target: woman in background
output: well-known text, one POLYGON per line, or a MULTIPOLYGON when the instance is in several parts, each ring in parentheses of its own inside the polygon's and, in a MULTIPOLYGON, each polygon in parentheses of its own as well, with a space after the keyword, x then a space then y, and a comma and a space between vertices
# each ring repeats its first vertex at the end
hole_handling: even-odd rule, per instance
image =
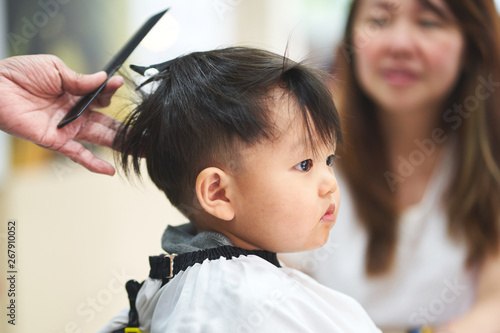
POLYGON ((285 261, 302 269, 324 284, 357 298, 384 333, 416 330, 454 333, 471 332, 500 332, 500 133, 500 26, 493 0, 354 0, 343 40, 336 58, 336 82, 333 89, 337 104, 344 117, 345 142, 342 157, 338 164, 343 197, 337 225, 333 228, 329 242, 321 249, 300 255, 284 256, 285 261))

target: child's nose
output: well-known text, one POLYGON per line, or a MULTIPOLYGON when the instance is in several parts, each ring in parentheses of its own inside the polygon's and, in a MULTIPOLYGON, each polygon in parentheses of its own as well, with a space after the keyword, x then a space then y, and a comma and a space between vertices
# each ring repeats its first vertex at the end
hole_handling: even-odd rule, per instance
POLYGON ((338 186, 336 178, 334 173, 331 167, 327 167, 323 172, 319 188, 319 196, 324 196, 329 195, 334 193, 338 190, 338 186))

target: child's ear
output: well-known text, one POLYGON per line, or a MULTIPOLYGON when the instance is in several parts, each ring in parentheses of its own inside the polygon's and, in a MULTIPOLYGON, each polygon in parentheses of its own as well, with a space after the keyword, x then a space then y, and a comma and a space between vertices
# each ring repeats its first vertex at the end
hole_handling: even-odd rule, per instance
POLYGON ((196 180, 196 193, 199 202, 205 211, 210 214, 219 219, 229 221, 234 218, 234 207, 227 195, 227 190, 231 183, 230 177, 221 169, 214 167, 210 167, 201 171, 196 180))

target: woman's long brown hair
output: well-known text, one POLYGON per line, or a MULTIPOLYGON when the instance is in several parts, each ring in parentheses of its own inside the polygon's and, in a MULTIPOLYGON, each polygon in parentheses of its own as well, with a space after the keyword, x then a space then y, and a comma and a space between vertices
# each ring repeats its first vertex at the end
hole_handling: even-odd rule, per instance
MULTIPOLYGON (((448 135, 456 137, 456 152, 452 170, 453 176, 444 198, 449 220, 448 228, 450 236, 467 244, 468 251, 467 266, 471 267, 482 262, 488 255, 497 253, 500 241, 500 48, 500 23, 493 0, 445 0, 455 17, 465 37, 465 59, 461 74, 454 90, 449 97, 438 127, 448 135), (453 109, 453 104, 473 103, 467 118, 453 109), (491 92, 485 99, 486 92, 491 92)), ((391 169, 374 103, 362 90, 354 75, 354 60, 357 53, 364 50, 354 48, 353 39, 354 20, 361 0, 354 0, 343 40, 338 50, 335 62, 335 70, 337 77, 334 92, 341 113, 344 130, 344 142, 340 167, 349 185, 358 215, 369 235, 366 257, 366 272, 370 275, 380 275, 391 270, 397 246, 398 224, 399 215, 395 195, 387 180, 387 171, 391 169)), ((425 5, 433 7, 429 1, 421 0, 425 5)))

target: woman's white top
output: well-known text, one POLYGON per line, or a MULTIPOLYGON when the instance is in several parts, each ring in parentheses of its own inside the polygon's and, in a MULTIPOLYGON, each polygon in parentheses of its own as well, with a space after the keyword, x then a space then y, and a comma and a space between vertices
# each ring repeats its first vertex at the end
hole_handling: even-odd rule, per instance
POLYGON ((472 304, 476 291, 476 270, 467 270, 464 265, 467 252, 465 243, 457 243, 448 236, 447 225, 447 214, 441 200, 443 193, 449 183, 452 166, 452 154, 448 153, 443 160, 431 179, 421 202, 407 209, 399 221, 400 227, 395 264, 391 273, 371 279, 365 273, 365 257, 367 242, 367 233, 358 220, 347 185, 339 180, 342 199, 336 224, 332 229, 327 244, 318 250, 296 254, 279 255, 286 264, 305 272, 324 285, 353 297, 360 302, 379 328, 386 329, 406 329, 429 325, 442 324, 464 313, 472 304))
MULTIPOLYGON (((247 255, 228 260, 222 257, 216 260, 207 260, 194 265, 179 273, 161 288, 161 280, 148 278, 140 290, 136 303, 139 314, 140 328, 142 332, 187 332, 191 333, 206 332, 229 332, 233 333, 262 332, 301 332, 325 332, 380 333, 361 306, 352 298, 323 286, 305 274, 290 268, 279 268, 256 255, 247 255)), ((128 320, 128 308, 124 310, 99 332, 110 332, 124 326, 128 320)))

